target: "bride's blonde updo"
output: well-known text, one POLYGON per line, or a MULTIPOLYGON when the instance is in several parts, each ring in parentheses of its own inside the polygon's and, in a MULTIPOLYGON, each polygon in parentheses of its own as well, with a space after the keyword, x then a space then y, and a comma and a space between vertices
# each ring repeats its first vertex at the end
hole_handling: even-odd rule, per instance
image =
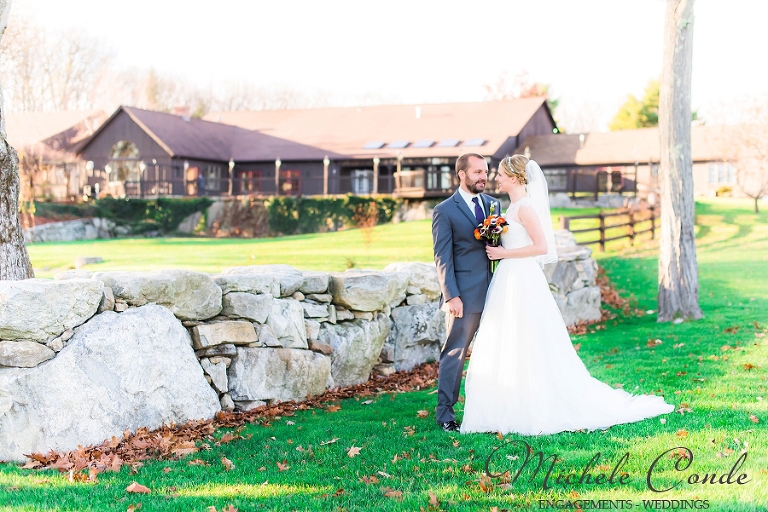
POLYGON ((518 178, 521 184, 526 185, 527 183, 526 166, 529 160, 525 155, 515 154, 516 155, 504 157, 501 162, 501 168, 507 176, 518 178))

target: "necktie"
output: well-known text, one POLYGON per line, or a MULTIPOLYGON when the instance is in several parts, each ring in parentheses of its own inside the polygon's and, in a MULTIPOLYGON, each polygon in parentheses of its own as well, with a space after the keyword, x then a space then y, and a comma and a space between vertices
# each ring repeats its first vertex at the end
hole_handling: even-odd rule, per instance
POLYGON ((474 209, 475 216, 478 223, 478 225, 482 223, 485 217, 482 209, 479 203, 479 201, 478 197, 474 197, 472 200, 475 206, 474 209))

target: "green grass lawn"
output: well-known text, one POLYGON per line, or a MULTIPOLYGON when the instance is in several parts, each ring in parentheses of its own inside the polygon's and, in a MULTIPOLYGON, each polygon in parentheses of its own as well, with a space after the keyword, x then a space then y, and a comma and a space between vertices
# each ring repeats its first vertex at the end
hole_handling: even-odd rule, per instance
MULTIPOLYGON (((390 224, 378 226, 372 230, 351 229, 333 233, 300 235, 278 238, 245 239, 187 238, 142 238, 88 241, 64 243, 37 243, 28 246, 36 277, 51 277, 60 271, 73 268, 75 259, 80 256, 101 256, 105 262, 84 267, 92 271, 115 270, 148 270, 166 268, 180 268, 215 273, 231 266, 284 263, 306 270, 342 271, 350 267, 380 269, 394 261, 432 261, 431 221, 418 221, 394 225, 390 224)), ((596 214, 600 209, 571 209, 567 210, 553 210, 553 222, 559 226, 558 215, 596 214)))
MULTIPOLYGON (((142 503, 142 510, 187 511, 232 505, 240 510, 440 510, 453 511, 539 509, 538 500, 633 500, 634 509, 643 509, 642 499, 709 500, 709 510, 764 511, 768 505, 768 395, 766 378, 768 351, 768 214, 753 215, 748 202, 704 201, 697 205, 700 302, 706 318, 680 324, 656 324, 655 314, 617 318, 595 327, 589 334, 573 337, 581 357, 594 377, 632 392, 662 394, 681 411, 664 416, 592 433, 577 432, 538 437, 446 434, 435 427, 433 388, 415 392, 378 394, 369 405, 358 399, 342 400, 340 412, 306 411, 274 421, 270 427, 250 425, 241 433, 250 439, 234 441, 179 461, 151 461, 132 475, 126 466, 118 473, 101 473, 98 483, 72 483, 54 471, 30 472, 11 464, 0 465, 0 510, 126 510, 132 504, 142 503), (621 456, 629 451, 629 462, 621 469, 630 475, 627 485, 556 485, 544 492, 541 475, 530 483, 527 473, 512 485, 480 485, 485 459, 499 446, 491 470, 517 469, 522 454, 511 442, 522 439, 546 453, 560 456, 553 473, 578 473, 598 451, 602 456, 591 474, 610 473, 621 456), (652 481, 663 489, 696 473, 722 475, 730 470, 742 450, 747 450, 747 459, 740 471, 751 481, 743 485, 691 484, 684 481, 673 491, 656 494, 646 489, 646 473, 654 458, 679 445, 689 448, 695 456, 690 468, 677 473, 668 455, 662 456, 652 481), (125 489, 134 480, 152 489, 152 495, 126 494, 125 489), (204 459, 210 466, 188 465, 192 458, 204 459), (230 459, 236 467, 227 472, 220 459, 230 459), (430 508, 430 492, 436 496, 440 506, 430 508), (347 456, 351 447, 360 447, 359 456, 347 456), (419 417, 418 410, 430 411, 426 418, 419 417), (648 341, 662 340, 649 348, 648 341), (289 467, 281 471, 278 462, 289 467)), ((431 259, 429 223, 419 222, 377 228, 369 253, 360 247, 360 233, 355 231, 263 241, 214 241, 231 260, 222 266, 245 263, 254 254, 253 262, 286 262, 301 268, 345 268, 345 258, 362 259, 361 266, 379 267, 391 261, 431 259)), ((632 296, 642 310, 655 310, 656 248, 652 241, 630 248, 618 243, 596 256, 625 296, 632 296)), ((174 262, 185 242, 203 244, 200 240, 150 241, 142 248, 158 252, 161 246, 168 256, 147 255, 143 262, 215 270, 214 250, 200 264, 191 259, 174 262)), ((36 262, 55 261, 53 251, 45 257, 42 245, 31 248, 36 262)), ((88 244, 56 244, 57 251, 88 244)), ((99 248, 128 242, 102 242, 99 248)), ((120 264, 132 263, 127 254, 120 264)))

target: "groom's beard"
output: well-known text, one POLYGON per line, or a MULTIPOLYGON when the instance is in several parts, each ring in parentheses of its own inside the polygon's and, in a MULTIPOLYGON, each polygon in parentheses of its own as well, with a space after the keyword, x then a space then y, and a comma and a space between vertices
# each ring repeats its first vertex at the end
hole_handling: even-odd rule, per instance
POLYGON ((486 182, 485 180, 479 180, 470 184, 469 181, 466 185, 468 190, 473 194, 478 194, 484 191, 485 186, 486 182))

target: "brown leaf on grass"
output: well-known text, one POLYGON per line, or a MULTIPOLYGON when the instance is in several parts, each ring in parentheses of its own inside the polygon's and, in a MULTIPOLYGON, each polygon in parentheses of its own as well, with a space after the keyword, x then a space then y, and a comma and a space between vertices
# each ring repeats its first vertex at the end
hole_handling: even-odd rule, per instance
POLYGON ((235 466, 232 462, 232 461, 227 458, 223 456, 222 455, 221 461, 227 471, 230 471, 235 468, 235 466))
POLYGON ((359 447, 351 446, 347 452, 348 457, 352 458, 359 454, 361 449, 361 447, 359 447))
POLYGON ((209 466, 210 464, 205 461, 201 459, 193 459, 188 462, 188 465, 195 466, 195 465, 204 466, 209 466))
POLYGON ((420 418, 426 418, 429 416, 429 412, 426 410, 421 410, 417 411, 417 416, 420 418))
POLYGON ((733 334, 737 333, 740 328, 740 326, 734 326, 726 328, 724 330, 725 333, 733 334))
POLYGON ((334 497, 338 497, 344 495, 345 493, 345 492, 343 488, 339 488, 333 495, 334 497))
POLYGON ((490 477, 486 473, 482 473, 479 479, 478 484, 480 491, 486 493, 490 493, 494 487, 494 483, 490 477))
POLYGON ((687 437, 689 433, 688 431, 684 429, 681 429, 676 432, 676 436, 681 439, 687 437))
POLYGON ((365 483, 370 484, 375 484, 379 483, 379 478, 375 476, 371 475, 372 476, 363 476, 360 480, 365 483))
POLYGON ((384 496, 389 498, 398 499, 398 500, 402 499, 403 494, 402 491, 392 489, 388 487, 387 487, 382 491, 384 492, 384 496))
POLYGON ((218 442, 218 444, 224 444, 228 443, 237 438, 242 438, 241 436, 233 434, 234 433, 228 432, 224 434, 218 442))
POLYGON ((743 365, 744 369, 748 371, 754 368, 756 366, 750 363, 746 363, 744 364, 743 365))
POLYGON ((152 493, 150 489, 134 481, 130 485, 126 487, 125 491, 131 493, 136 493, 147 494, 152 493))
POLYGON ((436 495, 431 491, 429 491, 429 501, 428 503, 430 508, 440 509, 440 504, 441 504, 436 495))
POLYGON ((759 422, 759 418, 755 415, 750 415, 749 418, 753 423, 757 423, 759 422))
POLYGON ((134 512, 142 508, 142 504, 140 503, 136 503, 138 504, 130 504, 126 510, 126 512, 134 512))
POLYGON ((574 350, 578 352, 580 349, 582 344, 580 343, 576 343, 578 344, 573 345, 574 350))
POLYGON ((279 472, 285 471, 289 469, 290 469, 290 465, 288 465, 287 460, 283 460, 283 462, 277 462, 276 464, 278 468, 279 472))
POLYGON ((325 408, 326 412, 334 413, 339 411, 341 408, 341 406, 339 405, 332 405, 325 408))
POLYGON ((296 411, 326 408, 328 403, 359 396, 369 396, 383 392, 391 392, 392 399, 398 393, 428 388, 434 386, 437 380, 438 362, 424 364, 408 371, 400 371, 386 377, 374 375, 365 383, 327 391, 322 395, 301 401, 286 401, 269 407, 263 406, 247 412, 218 412, 213 420, 191 421, 181 425, 167 425, 152 431, 146 428, 140 428, 134 433, 127 429, 121 438, 113 437, 99 444, 67 452, 26 455, 41 464, 27 469, 45 469, 54 468, 66 471, 73 468, 82 469, 107 467, 118 472, 123 464, 130 466, 132 473, 136 473, 145 460, 177 459, 173 450, 189 448, 188 442, 207 441, 217 429, 241 427, 249 422, 267 426, 272 418, 279 416, 294 416, 296 411))

